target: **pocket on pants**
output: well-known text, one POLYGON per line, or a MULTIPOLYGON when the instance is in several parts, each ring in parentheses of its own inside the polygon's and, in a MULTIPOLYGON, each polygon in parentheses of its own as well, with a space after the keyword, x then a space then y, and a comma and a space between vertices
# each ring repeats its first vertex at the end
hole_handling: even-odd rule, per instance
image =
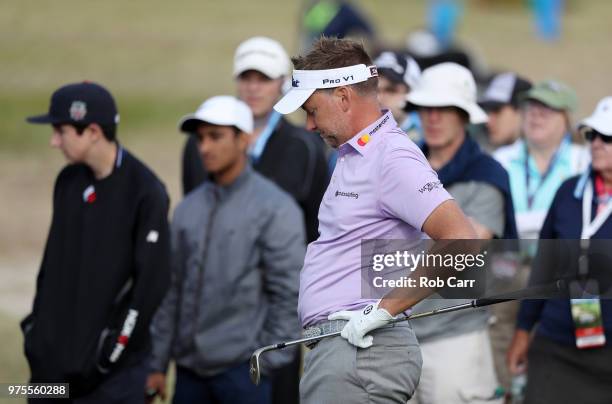
POLYGON ((374 334, 374 344, 370 348, 357 350, 357 369, 358 375, 369 395, 376 401, 376 398, 383 400, 388 397, 389 402, 400 402, 404 403, 413 395, 420 378, 422 363, 422 358, 420 349, 409 328, 399 328, 392 329, 386 329, 374 334))

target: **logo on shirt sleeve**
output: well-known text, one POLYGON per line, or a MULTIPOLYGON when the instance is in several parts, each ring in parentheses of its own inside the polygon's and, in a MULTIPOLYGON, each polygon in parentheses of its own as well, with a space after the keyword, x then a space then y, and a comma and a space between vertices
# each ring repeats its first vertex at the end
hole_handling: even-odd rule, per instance
POLYGON ((139 313, 135 309, 130 309, 123 325, 121 333, 117 339, 117 341, 109 359, 111 363, 115 363, 119 358, 121 354, 124 350, 128 343, 131 335, 135 327, 139 313))
POLYGON ((146 241, 150 243, 155 243, 157 242, 159 237, 159 233, 155 230, 150 230, 146 237, 146 241))
POLYGON ((440 188, 442 187, 442 183, 439 181, 434 181, 432 182, 426 183, 425 185, 418 190, 421 194, 427 191, 428 192, 430 192, 435 189, 440 188))

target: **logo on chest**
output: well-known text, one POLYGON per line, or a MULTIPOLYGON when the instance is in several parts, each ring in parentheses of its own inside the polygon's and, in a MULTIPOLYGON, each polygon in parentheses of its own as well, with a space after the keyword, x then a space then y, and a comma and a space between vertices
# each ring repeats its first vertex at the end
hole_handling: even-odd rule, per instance
POLYGON ((90 204, 95 202, 97 198, 97 197, 94 186, 90 185, 84 190, 83 195, 83 201, 90 204))
POLYGON ((337 190, 335 193, 335 197, 343 197, 357 199, 359 198, 359 194, 352 192, 346 192, 337 190))

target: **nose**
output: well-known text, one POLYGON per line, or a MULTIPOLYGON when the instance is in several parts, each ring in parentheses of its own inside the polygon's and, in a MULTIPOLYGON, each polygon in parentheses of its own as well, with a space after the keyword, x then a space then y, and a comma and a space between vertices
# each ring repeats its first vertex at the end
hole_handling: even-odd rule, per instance
POLYGON ((599 136, 595 136, 591 142, 592 147, 593 146, 600 147, 604 145, 604 143, 600 136, 598 135, 599 136))
POLYGON ((51 136, 50 141, 50 146, 55 148, 59 148, 61 145, 61 135, 56 131, 54 131, 51 136))
POLYGON ((313 117, 309 115, 307 115, 306 122, 306 129, 310 131, 316 131, 317 127, 313 117))
POLYGON ((491 112, 487 114, 488 116, 487 124, 486 124, 489 129, 494 128, 496 123, 497 118, 497 114, 491 112))
POLYGON ((259 89, 260 85, 260 83, 258 80, 254 79, 247 79, 245 85, 246 83, 246 87, 247 91, 251 92, 255 92, 259 89))

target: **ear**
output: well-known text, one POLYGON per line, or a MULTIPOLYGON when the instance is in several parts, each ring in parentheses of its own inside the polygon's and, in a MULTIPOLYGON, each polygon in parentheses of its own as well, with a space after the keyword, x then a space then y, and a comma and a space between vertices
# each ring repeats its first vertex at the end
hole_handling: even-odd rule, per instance
POLYGON ((346 86, 342 86, 334 89, 334 96, 337 97, 338 103, 342 111, 345 112, 349 111, 353 100, 353 90, 346 86))
POLYGON ((246 154, 249 144, 249 134, 246 133, 241 131, 236 135, 236 140, 238 143, 240 150, 242 153, 246 154))

